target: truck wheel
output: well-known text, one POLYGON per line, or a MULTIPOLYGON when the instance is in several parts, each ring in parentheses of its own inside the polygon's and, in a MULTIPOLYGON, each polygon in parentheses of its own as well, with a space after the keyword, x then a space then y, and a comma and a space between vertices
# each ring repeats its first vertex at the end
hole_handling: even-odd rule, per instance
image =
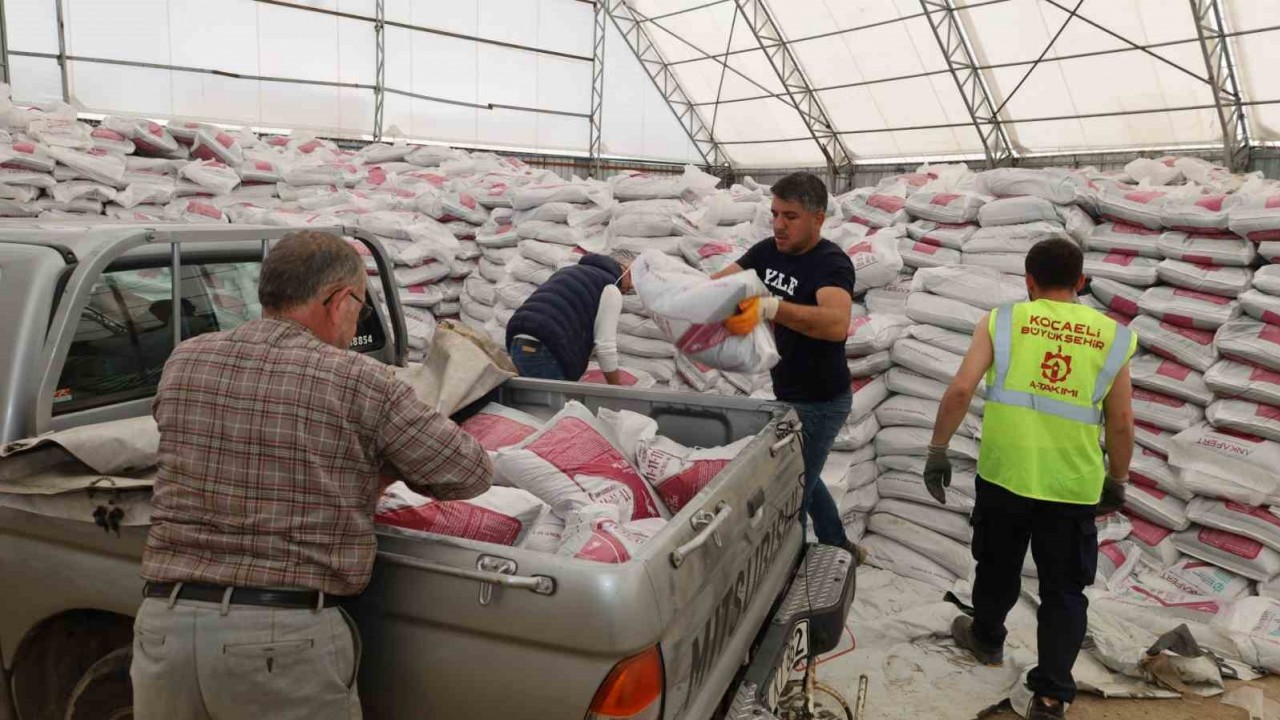
POLYGON ((132 655, 130 647, 123 647, 112 652, 99 660, 86 671, 77 684, 68 702, 64 720, 131 720, 133 716, 133 702, 130 669, 132 655))

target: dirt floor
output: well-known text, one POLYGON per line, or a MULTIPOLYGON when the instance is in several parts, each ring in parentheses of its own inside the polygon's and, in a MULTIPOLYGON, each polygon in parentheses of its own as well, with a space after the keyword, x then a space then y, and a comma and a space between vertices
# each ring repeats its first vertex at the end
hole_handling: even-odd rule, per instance
MULTIPOLYGON (((1240 708, 1221 704, 1220 697, 1205 698, 1191 697, 1181 700, 1141 700, 1107 699, 1082 694, 1066 716, 1071 720, 1249 720, 1248 712, 1240 708)), ((1229 683, 1228 688, 1244 684, 1261 687, 1268 699, 1280 702, 1280 676, 1271 676, 1247 683, 1229 683)), ((1002 709, 985 717, 989 720, 1016 720, 1019 716, 1010 709, 1002 709)))

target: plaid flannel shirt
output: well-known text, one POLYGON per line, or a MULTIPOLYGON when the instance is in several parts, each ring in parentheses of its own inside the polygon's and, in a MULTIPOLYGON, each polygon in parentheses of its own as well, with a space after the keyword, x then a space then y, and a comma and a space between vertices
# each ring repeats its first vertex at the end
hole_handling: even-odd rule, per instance
POLYGON ((368 584, 376 552, 373 515, 381 489, 380 474, 403 480, 415 491, 444 500, 469 499, 489 489, 493 470, 487 454, 475 440, 425 404, 384 365, 356 353, 327 346, 301 325, 281 319, 254 320, 228 332, 202 335, 180 344, 166 364, 152 409, 161 433, 153 501, 153 519, 143 559, 142 576, 151 581, 187 581, 250 587, 317 589, 333 595, 355 595, 368 584))

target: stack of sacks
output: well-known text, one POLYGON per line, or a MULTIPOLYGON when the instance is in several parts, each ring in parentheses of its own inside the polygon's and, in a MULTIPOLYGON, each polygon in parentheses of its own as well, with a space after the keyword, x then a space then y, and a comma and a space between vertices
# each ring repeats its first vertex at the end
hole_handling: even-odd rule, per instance
POLYGON ((461 424, 462 429, 475 437, 495 459, 494 488, 470 501, 433 501, 412 492, 401 483, 392 484, 381 499, 374 519, 388 531, 404 534, 429 533, 565 556, 595 562, 620 563, 629 561, 653 538, 753 440, 749 437, 724 447, 694 449, 657 435, 657 422, 633 412, 602 409, 597 416, 575 401, 545 423, 525 413, 492 403, 461 424))
POLYGON ((981 206, 977 215, 980 227, 959 241, 963 264, 992 267, 1010 275, 1024 275, 1026 253, 1038 242, 1051 238, 1072 239, 1083 246, 1096 225, 1088 213, 1075 204, 1080 200, 1079 190, 1084 182, 1077 174, 1064 170, 1038 170, 1003 168, 977 174, 974 187, 980 192, 996 198, 981 206))

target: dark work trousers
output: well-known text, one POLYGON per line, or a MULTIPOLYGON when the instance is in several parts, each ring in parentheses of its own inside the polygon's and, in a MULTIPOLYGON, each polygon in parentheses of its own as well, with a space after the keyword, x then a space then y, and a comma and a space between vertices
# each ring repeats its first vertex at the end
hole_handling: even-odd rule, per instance
POLYGON ((1040 600, 1037 636, 1040 664, 1029 673, 1028 686, 1037 695, 1071 703, 1077 691, 1071 672, 1086 632, 1088 602, 1082 591, 1093 582, 1097 564, 1097 532, 1094 520, 1095 506, 1042 501, 1020 496, 978 477, 977 498, 971 521, 973 528, 972 552, 977 564, 973 593, 975 638, 984 645, 1002 647, 1007 634, 1005 619, 1019 597, 1023 564, 1029 544, 1038 573, 1040 600))

